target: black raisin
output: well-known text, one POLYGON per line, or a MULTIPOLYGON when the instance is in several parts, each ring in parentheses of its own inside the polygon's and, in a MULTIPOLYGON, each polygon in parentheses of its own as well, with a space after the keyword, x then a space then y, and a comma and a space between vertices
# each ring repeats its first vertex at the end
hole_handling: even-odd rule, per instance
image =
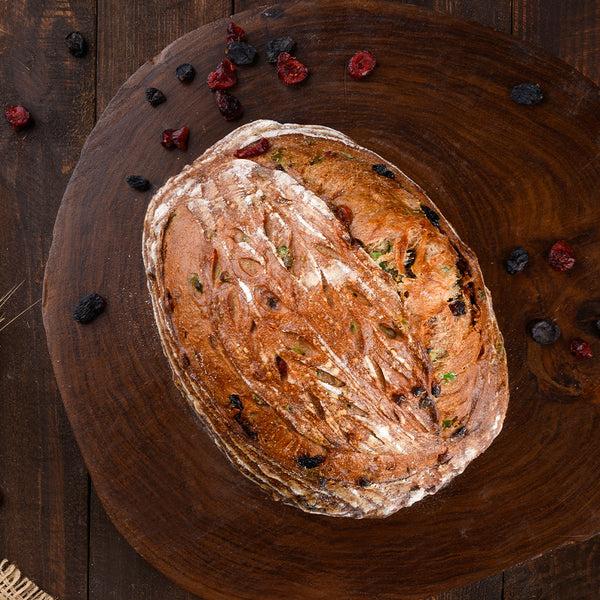
POLYGON ((425 393, 425 389, 419 386, 414 386, 411 391, 413 395, 414 396, 416 397, 420 396, 425 393))
POLYGON ((388 169, 387 165, 383 164, 373 164, 372 166, 372 170, 379 175, 383 176, 390 179, 395 179, 395 175, 392 171, 388 169))
POLYGON ((69 52, 75 57, 81 58, 86 54, 87 50, 87 44, 82 34, 78 31, 74 31, 65 36, 65 43, 69 52))
POLYGON ((419 407, 422 409, 428 409, 432 407, 433 407, 433 402, 430 397, 426 396, 419 401, 419 407))
POLYGON ((316 468, 320 465, 325 461, 325 457, 321 455, 317 455, 315 456, 305 456, 297 457, 297 463, 302 467, 308 469, 316 468))
POLYGON ((534 321, 530 325, 530 333, 535 342, 546 345, 554 343, 561 336, 561 330, 557 323, 543 319, 534 321))
POLYGON ((234 417, 234 418, 238 423, 241 427, 245 434, 251 439, 255 441, 258 440, 258 435, 248 420, 243 417, 241 413, 238 412, 234 417))
POLYGON ((466 314, 466 305, 464 301, 460 300, 457 300, 450 303, 449 306, 451 313, 455 316, 461 316, 466 314))
POLYGON ((145 96, 147 101, 151 106, 155 107, 165 102, 167 97, 163 94, 159 89, 152 87, 145 89, 145 96))
POLYGON ((239 395, 235 394, 231 394, 230 396, 229 394, 229 400, 233 408, 239 410, 243 410, 243 405, 239 396, 239 395))
POLYGON ((367 487, 371 485, 372 483, 368 478, 364 477, 360 477, 357 482, 360 487, 367 487))
POLYGON ((182 82, 187 82, 187 83, 191 82, 194 78, 195 74, 195 69, 191 64, 187 63, 183 63, 176 67, 176 75, 178 79, 182 82))
POLYGON ((432 385, 431 392, 432 396, 436 397, 436 398, 440 396, 441 392, 441 386, 439 382, 433 382, 432 385))
POLYGON ((523 248, 520 247, 513 250, 506 261, 505 266, 508 273, 512 275, 522 272, 528 263, 529 255, 527 251, 523 248))
POLYGON ((273 296, 269 296, 267 300, 267 303, 270 309, 276 309, 278 306, 278 300, 273 296))
POLYGON ((252 63, 256 56, 256 49, 245 41, 234 41, 227 46, 226 54, 228 59, 236 65, 247 65, 252 63))
POLYGON ((266 46, 267 61, 272 64, 276 64, 280 53, 285 52, 292 54, 296 44, 294 40, 288 36, 286 37, 280 38, 269 41, 266 46))
POLYGON ((530 82, 515 85, 511 93, 511 98, 515 103, 525 105, 534 105, 539 103, 543 98, 543 92, 538 84, 530 82))
POLYGON ((406 400, 406 396, 402 394, 397 393, 393 393, 391 397, 392 401, 398 405, 402 405, 406 400))
POLYGON ((468 431, 466 427, 462 426, 461 425, 452 435, 452 437, 462 437, 466 435, 467 435, 468 431))
POLYGON ((96 293, 92 293, 80 299, 73 310, 73 318, 78 322, 83 324, 88 323, 95 319, 97 316, 101 314, 105 307, 105 301, 103 297, 96 293))
POLYGON ((130 175, 126 177, 126 183, 133 188, 140 191, 147 191, 150 187, 150 183, 147 179, 142 176, 138 175, 130 175))
POLYGON ((439 229, 440 227, 440 219, 438 214, 432 209, 428 206, 422 204, 420 207, 422 211, 433 226, 439 229))

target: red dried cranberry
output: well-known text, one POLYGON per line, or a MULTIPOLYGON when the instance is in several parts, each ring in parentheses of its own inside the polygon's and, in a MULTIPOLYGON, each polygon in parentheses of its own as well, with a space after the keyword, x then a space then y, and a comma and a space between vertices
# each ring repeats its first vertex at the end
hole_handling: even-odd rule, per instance
POLYGON ((260 155, 264 153, 268 150, 269 146, 269 139, 262 137, 258 141, 248 145, 240 149, 236 150, 234 154, 236 158, 247 158, 260 155))
POLYGON ((187 150, 187 142, 189 134, 189 128, 185 126, 178 129, 168 129, 163 131, 161 143, 165 148, 178 148, 182 150, 187 150))
POLYGON ((15 105, 11 106, 5 110, 5 116, 8 122, 12 125, 14 130, 17 131, 25 127, 29 124, 30 120, 30 114, 23 106, 15 105))
POLYGON ((246 41, 246 34, 244 30, 233 22, 230 22, 227 28, 226 44, 229 44, 235 41, 246 41))
POLYGON ((226 89, 232 87, 236 82, 235 68, 233 64, 230 60, 226 59, 219 64, 215 70, 209 74, 207 81, 208 85, 211 90, 221 89, 226 89))
POLYGON ((297 84, 307 78, 308 74, 308 68, 302 63, 294 57, 290 56, 290 54, 286 52, 280 52, 277 63, 277 73, 280 80, 287 84, 297 84))
POLYGON ((357 80, 365 77, 372 72, 376 64, 376 59, 373 53, 369 51, 358 51, 349 61, 347 70, 350 76, 357 80))
POLYGON ((548 259, 552 268, 558 271, 566 271, 572 268, 575 263, 575 257, 572 249, 568 243, 564 240, 558 240, 552 247, 549 254, 548 259))
POLYGON ((344 205, 340 205, 336 208, 335 213, 337 217, 341 222, 341 223, 347 227, 349 227, 352 222, 353 218, 353 212, 348 206, 344 205))
POLYGON ((575 357, 580 359, 585 358, 592 358, 593 354, 590 345, 584 340, 580 339, 576 339, 572 341, 570 347, 570 351, 575 357))
POLYGON ((277 369, 278 369, 281 380, 284 381, 287 379, 288 373, 288 368, 287 364, 285 360, 278 356, 275 357, 276 363, 277 369))
POLYGON ((228 92, 223 90, 216 90, 215 95, 216 104, 224 118, 229 121, 235 120, 241 117, 243 113, 243 109, 241 104, 237 98, 228 92))

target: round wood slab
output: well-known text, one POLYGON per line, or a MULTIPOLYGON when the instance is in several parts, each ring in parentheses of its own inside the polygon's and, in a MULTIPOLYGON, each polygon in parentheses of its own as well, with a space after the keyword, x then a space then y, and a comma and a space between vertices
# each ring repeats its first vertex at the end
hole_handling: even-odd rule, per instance
POLYGON ((235 16, 260 54, 254 66, 240 67, 235 92, 245 108, 242 120, 233 123, 223 120, 204 80, 224 56, 226 20, 207 25, 176 41, 136 72, 121 88, 87 141, 59 211, 45 280, 44 315, 50 352, 66 409, 99 496, 118 528, 139 553, 172 580, 206 600, 257 599, 416 599, 476 580, 568 541, 587 538, 600 529, 600 443, 600 371, 597 358, 579 361, 568 352, 571 338, 585 337, 600 358, 600 340, 594 323, 600 316, 600 207, 600 117, 598 89, 583 76, 550 55, 483 27, 389 1, 302 1, 235 16), (151 192, 136 192, 124 182, 129 173, 148 176, 155 189, 237 125, 260 118, 332 126, 396 164, 427 191, 479 258, 505 338, 511 381, 511 401, 504 429, 491 448, 441 492, 384 520, 353 520, 310 515, 276 502, 243 476, 219 452, 173 384, 154 323, 141 255, 142 223, 151 192), (282 85, 265 56, 266 41, 290 34, 297 42, 296 56, 311 69, 308 80, 297 87, 282 85), (78 298, 95 291, 107 298, 107 310, 91 324, 80 325, 70 316, 78 298), (563 336, 552 346, 537 345, 527 333, 527 323, 538 316, 555 319, 563 336), (344 71, 350 55, 365 47, 379 58, 375 71, 363 81, 353 81, 344 71), (553 272, 545 257, 556 239, 568 239, 578 259, 570 272, 553 272), (542 87, 545 99, 536 106, 517 105, 509 97, 514 85, 532 80, 542 87), (168 150, 160 145, 161 131, 185 125, 191 129, 188 151, 168 150), (520 275, 508 276, 502 261, 519 245, 531 254, 530 265, 520 275), (174 75, 176 65, 191 62, 198 73, 193 83, 181 84, 174 75), (154 109, 144 100, 146 87, 161 88, 168 100, 154 109))

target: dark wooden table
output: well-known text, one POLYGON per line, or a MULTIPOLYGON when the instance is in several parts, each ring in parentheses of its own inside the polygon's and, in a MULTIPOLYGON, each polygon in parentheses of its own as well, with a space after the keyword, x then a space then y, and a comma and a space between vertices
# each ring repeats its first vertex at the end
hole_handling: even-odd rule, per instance
MULTIPOLYGON (((267 6, 256 0, 182 0, 176 3, 165 0, 74 0, 68 2, 27 0, 4 4, 0 10, 0 97, 3 107, 22 102, 35 116, 35 127, 17 136, 6 123, 0 129, 2 168, 0 182, 0 295, 18 282, 25 281, 6 307, 7 317, 41 297, 43 275, 59 203, 87 135, 121 83, 145 61, 179 36, 203 24, 235 12, 267 6), (81 31, 90 43, 87 56, 77 59, 67 53, 62 38, 73 29, 81 31)), ((0 558, 8 558, 48 592, 59 598, 170 599, 195 598, 164 578, 138 556, 111 524, 96 496, 64 412, 49 359, 39 304, 0 334, 0 488, 5 495, 0 507, 0 558)), ((484 24, 546 48, 600 84, 600 2, 589 0, 568 3, 557 0, 424 0, 414 3, 484 24)), ((596 537, 548 553, 469 586, 443 594, 437 598, 492 600, 592 599, 600 596, 600 537, 596 537)))

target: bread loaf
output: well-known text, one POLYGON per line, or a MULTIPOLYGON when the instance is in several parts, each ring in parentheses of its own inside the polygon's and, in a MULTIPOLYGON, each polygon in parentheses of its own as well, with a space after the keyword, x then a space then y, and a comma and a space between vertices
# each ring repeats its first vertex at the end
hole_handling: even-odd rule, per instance
POLYGON ((258 121, 239 127, 165 184, 151 200, 145 221, 143 251, 155 319, 177 385, 196 411, 212 438, 240 471, 282 501, 310 512, 359 518, 386 516, 439 490, 490 445, 501 429, 508 402, 507 370, 503 344, 478 262, 430 199, 398 169, 337 131, 325 127, 258 121), (235 151, 264 138, 262 154, 236 159, 235 151))

